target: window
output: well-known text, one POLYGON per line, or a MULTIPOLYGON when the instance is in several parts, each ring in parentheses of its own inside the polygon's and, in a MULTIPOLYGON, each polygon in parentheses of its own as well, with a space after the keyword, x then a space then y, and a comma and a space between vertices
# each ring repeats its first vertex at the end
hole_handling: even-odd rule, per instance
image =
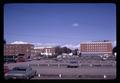
POLYGON ((30 49, 27 49, 27 53, 29 50, 30 49))
POLYGON ((28 68, 27 71, 31 71, 32 69, 33 68, 28 68))
POLYGON ((26 69, 22 68, 21 68, 16 67, 12 69, 15 71, 26 71, 26 69))

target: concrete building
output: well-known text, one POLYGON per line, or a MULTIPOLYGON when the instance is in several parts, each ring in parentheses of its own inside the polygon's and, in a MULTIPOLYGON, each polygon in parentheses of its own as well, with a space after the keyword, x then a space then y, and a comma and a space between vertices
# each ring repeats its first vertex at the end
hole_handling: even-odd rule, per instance
POLYGON ((35 56, 40 54, 43 55, 50 56, 55 55, 55 48, 53 47, 46 47, 48 46, 43 47, 37 46, 38 47, 34 47, 34 54, 35 56))
POLYGON ((4 47, 4 56, 17 56, 17 58, 19 54, 25 55, 23 57, 26 59, 30 57, 31 55, 32 57, 32 52, 34 48, 33 49, 34 45, 30 44, 5 44, 4 47))
POLYGON ((45 56, 50 56, 55 55, 55 48, 53 47, 45 47, 43 50, 45 51, 41 54, 47 55, 45 56))
POLYGON ((35 46, 34 49, 34 56, 42 55, 40 54, 44 52, 44 49, 43 51, 44 47, 35 46))
POLYGON ((112 55, 112 42, 108 41, 109 40, 105 40, 103 41, 99 41, 85 42, 81 42, 80 45, 80 50, 81 54, 88 54, 95 55, 93 54, 106 55, 112 55))

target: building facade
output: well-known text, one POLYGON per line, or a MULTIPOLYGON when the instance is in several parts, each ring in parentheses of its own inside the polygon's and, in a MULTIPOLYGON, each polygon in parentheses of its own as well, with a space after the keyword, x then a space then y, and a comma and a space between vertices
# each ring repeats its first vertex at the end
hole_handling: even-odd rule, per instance
POLYGON ((43 55, 50 56, 55 55, 55 48, 53 47, 34 47, 34 54, 35 56, 39 55, 43 55))
POLYGON ((32 51, 34 48, 33 49, 34 45, 30 44, 5 44, 4 47, 4 56, 18 56, 20 54, 25 55, 23 57, 26 59, 30 57, 32 55, 32 51))
POLYGON ((44 49, 43 47, 34 47, 34 56, 37 56, 42 55, 40 54, 44 52, 43 48, 44 49))
POLYGON ((109 41, 93 41, 91 42, 82 42, 80 45, 80 50, 81 54, 94 54, 92 55, 96 54, 105 55, 103 54, 112 55, 112 43, 109 41))
POLYGON ((45 51, 41 54, 52 56, 53 55, 55 55, 55 48, 53 47, 47 47, 43 49, 45 51))

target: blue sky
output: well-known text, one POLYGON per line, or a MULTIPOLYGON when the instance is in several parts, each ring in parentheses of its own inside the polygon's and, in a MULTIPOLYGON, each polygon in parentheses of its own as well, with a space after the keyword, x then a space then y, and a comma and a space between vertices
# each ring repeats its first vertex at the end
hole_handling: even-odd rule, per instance
POLYGON ((42 44, 49 43, 53 43, 62 45, 67 44, 78 44, 83 41, 102 40, 111 40, 112 42, 116 41, 116 8, 115 4, 102 4, 98 3, 94 4, 87 3, 89 4, 76 4, 70 3, 72 4, 5 4, 4 9, 4 38, 6 39, 7 43, 10 43, 14 41, 22 41, 36 43, 44 43, 42 44))

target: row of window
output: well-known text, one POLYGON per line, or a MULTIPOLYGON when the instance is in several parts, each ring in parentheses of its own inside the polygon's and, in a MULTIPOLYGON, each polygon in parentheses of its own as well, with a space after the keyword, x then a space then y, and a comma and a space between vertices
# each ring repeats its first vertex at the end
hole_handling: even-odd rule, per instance
POLYGON ((109 49, 83 49, 80 51, 112 51, 109 49))
POLYGON ((33 47, 27 47, 23 46, 25 47, 21 46, 5 46, 6 49, 19 49, 24 48, 28 48, 31 49, 29 48, 33 49, 33 47))
POLYGON ((86 47, 108 47, 108 45, 86 45, 86 47))
POLYGON ((113 44, 111 43, 85 43, 80 45, 97 45, 99 44, 102 45, 100 44, 104 45, 109 44, 113 44))
POLYGON ((88 50, 95 51, 99 51, 104 50, 102 51, 107 51, 109 49, 86 49, 88 50))
POLYGON ((106 47, 100 47, 102 48, 98 47, 100 48, 95 47, 97 48, 92 47, 88 47, 85 49, 109 49, 106 47))
POLYGON ((80 45, 83 46, 109 46, 111 44, 87 44, 85 45, 80 45))
POLYGON ((107 50, 85 50, 87 51, 83 51, 86 52, 110 52, 107 50))
POLYGON ((3 52, 30 52, 30 50, 21 50, 23 51, 19 50, 6 50, 3 52))

